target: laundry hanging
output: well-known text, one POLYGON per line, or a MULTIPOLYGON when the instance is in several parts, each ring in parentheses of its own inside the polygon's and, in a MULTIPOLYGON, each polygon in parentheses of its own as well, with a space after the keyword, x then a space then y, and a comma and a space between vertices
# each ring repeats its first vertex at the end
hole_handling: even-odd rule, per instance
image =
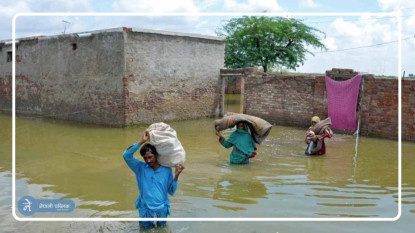
POLYGON ((358 74, 352 78, 344 81, 336 81, 327 76, 325 78, 326 88, 327 92, 328 106, 328 115, 331 119, 332 122, 331 129, 357 130, 356 117, 356 111, 357 103, 362 75, 358 74))

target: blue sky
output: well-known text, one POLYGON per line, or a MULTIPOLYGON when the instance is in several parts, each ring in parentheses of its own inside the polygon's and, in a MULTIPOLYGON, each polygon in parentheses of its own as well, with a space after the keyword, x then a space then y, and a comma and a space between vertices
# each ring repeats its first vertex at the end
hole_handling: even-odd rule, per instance
MULTIPOLYGON (((151 1, 137 0, 75 0, 71 1, 63 0, 22 0, 10 1, 0 0, 0 40, 7 40, 11 38, 12 18, 15 13, 22 12, 182 12, 186 13, 211 12, 295 12, 390 12, 394 11, 403 16, 403 48, 403 60, 402 67, 406 74, 415 73, 415 60, 410 51, 415 51, 415 1, 409 0, 356 0, 340 1, 318 0, 229 0, 225 1, 217 0, 155 0, 151 1)), ((339 17, 316 16, 314 17, 301 17, 305 23, 324 32, 326 36, 323 41, 331 52, 316 53, 314 57, 309 55, 306 62, 296 71, 311 73, 324 73, 326 69, 337 68, 351 68, 358 71, 380 75, 397 75, 397 39, 398 33, 395 19, 386 17, 339 17), (364 47, 359 49, 349 48, 364 47)), ((213 35, 216 28, 224 23, 229 17, 87 17, 40 17, 20 17, 16 23, 16 33, 18 37, 61 34, 66 26, 66 32, 70 33, 125 26, 162 30, 174 31, 213 35), (72 22, 65 25, 62 20, 72 22)))

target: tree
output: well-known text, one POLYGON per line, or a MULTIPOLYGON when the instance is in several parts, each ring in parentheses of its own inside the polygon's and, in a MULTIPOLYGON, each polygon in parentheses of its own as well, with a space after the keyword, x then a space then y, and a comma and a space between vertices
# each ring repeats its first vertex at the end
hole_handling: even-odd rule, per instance
POLYGON ((259 17, 253 17, 243 16, 245 17, 231 19, 223 26, 220 27, 215 31, 218 36, 226 37, 225 58, 225 66, 229 68, 239 68, 253 66, 262 66, 264 71, 267 72, 268 68, 275 66, 282 66, 291 69, 295 69, 304 63, 306 54, 314 54, 308 50, 310 46, 314 48, 326 49, 325 45, 321 42, 317 34, 325 34, 319 30, 306 25, 298 20, 279 17, 267 17, 263 16, 259 17))

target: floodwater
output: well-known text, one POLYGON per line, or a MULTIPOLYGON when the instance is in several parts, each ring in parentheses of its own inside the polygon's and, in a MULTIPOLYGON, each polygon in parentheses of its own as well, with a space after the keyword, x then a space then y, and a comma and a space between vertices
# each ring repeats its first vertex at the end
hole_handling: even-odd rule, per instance
POLYGON ((243 109, 241 104, 240 104, 242 101, 242 95, 238 94, 226 94, 225 97, 224 108, 225 112, 243 113, 243 109))
MULTIPOLYGON (((288 218, 293 217, 329 218, 336 217, 381 217, 392 218, 398 214, 398 143, 395 141, 361 137, 358 146, 358 153, 355 157, 355 137, 337 134, 333 139, 327 140, 327 154, 323 156, 304 156, 304 129, 279 126, 274 126, 268 138, 258 148, 258 154, 249 165, 229 165, 229 151, 219 145, 211 118, 187 121, 168 122, 176 131, 186 151, 186 167, 179 179, 179 187, 171 201, 171 217, 191 218, 198 217, 216 218, 221 217, 253 217, 257 218, 276 217, 288 218)), ((76 209, 70 213, 35 213, 34 217, 138 217, 134 204, 138 192, 135 177, 123 160, 122 154, 125 149, 139 139, 146 126, 123 128, 110 128, 46 119, 18 117, 16 123, 16 165, 17 175, 16 199, 28 194, 38 199, 60 198, 71 199, 76 203, 76 209)), ((27 222, 19 223, 11 218, 11 116, 0 114, 0 126, 3 132, 0 137, 0 228, 8 232, 16 231, 39 232, 73 232, 140 232, 137 222, 55 222, 41 223, 27 222)), ((168 227, 144 232, 228 232, 236 229, 236 232, 365 232, 396 231, 398 223, 367 223, 279 222, 242 223, 204 222, 169 222, 168 227)), ((403 143, 402 218, 398 221, 403 233, 410 231, 415 212, 415 176, 409 174, 415 163, 415 143, 403 143)), ((231 132, 224 132, 226 137, 231 132)))

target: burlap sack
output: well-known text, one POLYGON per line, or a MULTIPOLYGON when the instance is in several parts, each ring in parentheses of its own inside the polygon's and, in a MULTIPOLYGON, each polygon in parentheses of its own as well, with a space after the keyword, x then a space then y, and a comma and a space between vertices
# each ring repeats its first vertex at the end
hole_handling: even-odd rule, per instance
POLYGON ((179 164, 183 164, 185 161, 185 151, 177 137, 177 132, 167 124, 161 122, 153 124, 148 127, 147 131, 149 131, 149 140, 151 145, 155 146, 158 153, 158 162, 163 166, 170 167, 174 167, 179 164))
POLYGON ((260 144, 268 135, 272 128, 272 125, 266 121, 260 118, 249 115, 243 114, 231 114, 233 115, 226 116, 221 119, 216 120, 214 121, 215 125, 215 129, 218 131, 221 131, 234 126, 239 122, 243 121, 247 122, 252 134, 252 136, 256 143, 260 144))

